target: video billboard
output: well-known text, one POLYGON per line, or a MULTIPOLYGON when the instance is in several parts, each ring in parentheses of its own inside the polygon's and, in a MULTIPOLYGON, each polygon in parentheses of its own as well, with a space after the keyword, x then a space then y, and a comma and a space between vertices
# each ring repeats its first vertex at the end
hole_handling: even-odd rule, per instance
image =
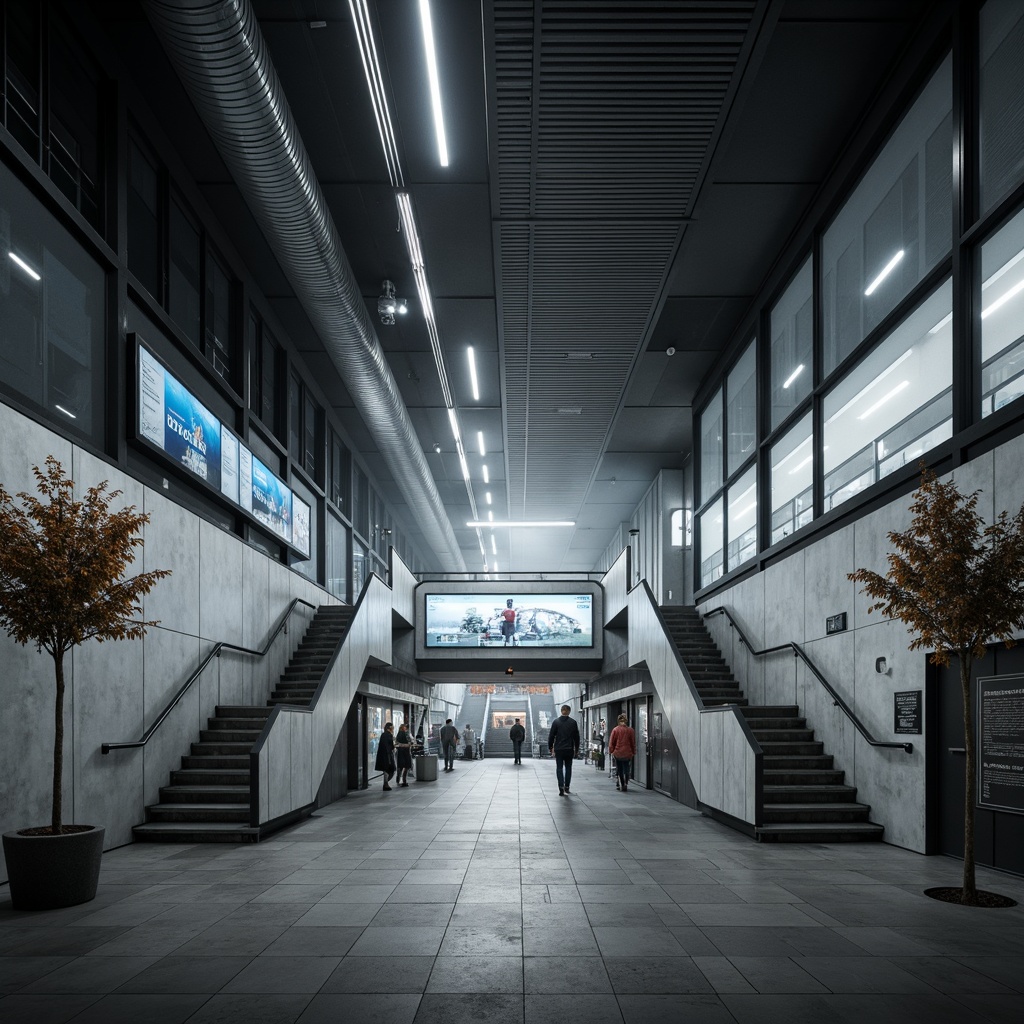
POLYGON ((566 593, 522 594, 484 593, 470 594, 430 593, 425 594, 425 647, 433 649, 458 648, 520 648, 524 649, 561 648, 590 648, 594 646, 593 625, 593 594, 566 593))

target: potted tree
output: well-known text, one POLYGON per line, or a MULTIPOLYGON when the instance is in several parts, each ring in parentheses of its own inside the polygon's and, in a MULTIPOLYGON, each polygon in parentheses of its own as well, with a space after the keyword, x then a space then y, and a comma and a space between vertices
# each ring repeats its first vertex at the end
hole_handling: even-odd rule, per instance
POLYGON ((908 649, 931 649, 930 662, 947 667, 954 655, 959 659, 965 744, 964 858, 962 887, 928 889, 930 897, 972 906, 1013 906, 1014 900, 976 889, 974 843, 976 769, 975 728, 970 689, 972 659, 984 657, 989 641, 998 640, 1014 646, 1013 633, 1024 626, 1024 506, 1011 519, 1005 510, 987 527, 976 509, 979 492, 964 496, 952 481, 943 483, 923 467, 921 484, 910 507, 913 518, 907 531, 887 534, 895 550, 888 555, 889 569, 885 576, 862 568, 847 576, 875 601, 867 610, 880 609, 886 617, 901 620, 915 636, 908 649))
POLYGON ((125 578, 125 572, 144 540, 137 534, 150 517, 129 506, 112 513, 108 506, 122 492, 108 491, 106 481, 87 490, 81 500, 74 499, 74 484, 56 458, 48 456, 45 470, 33 467, 41 499, 20 491, 20 506, 0 485, 0 624, 18 644, 34 644, 53 658, 55 689, 51 824, 4 833, 3 842, 14 909, 41 909, 79 904, 95 897, 105 830, 100 826, 62 823, 62 779, 64 732, 64 656, 70 649, 91 639, 107 641, 142 637, 150 623, 141 621, 141 600, 169 570, 156 570, 125 578))

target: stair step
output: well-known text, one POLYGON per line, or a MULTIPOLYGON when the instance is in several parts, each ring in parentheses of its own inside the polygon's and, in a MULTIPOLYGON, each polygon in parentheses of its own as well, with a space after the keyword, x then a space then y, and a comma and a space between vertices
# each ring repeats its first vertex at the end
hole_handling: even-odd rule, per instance
POLYGON ((799 822, 844 822, 865 820, 869 811, 869 806, 854 802, 839 804, 803 803, 764 803, 763 819, 766 824, 781 824, 799 822))
POLYGON ((734 705, 741 708, 745 706, 747 702, 746 698, 725 696, 707 696, 702 693, 701 699, 704 706, 717 706, 734 705))
POLYGON ((236 803, 249 800, 249 785, 169 785, 159 789, 161 803, 213 803, 226 804, 236 803))
POLYGON ((200 735, 200 741, 204 743, 231 743, 235 744, 246 743, 250 749, 258 739, 262 730, 250 730, 234 729, 213 728, 201 730, 200 735))
POLYGON ((825 843, 881 841, 885 829, 881 826, 868 822, 826 823, 820 822, 808 823, 796 823, 766 824, 755 829, 755 835, 758 840, 764 842, 812 842, 825 843))
POLYGON ((763 765, 766 773, 770 771, 781 771, 790 772, 796 770, 824 771, 831 770, 834 763, 833 755, 778 755, 766 754, 763 759, 763 765))
MULTIPOLYGON (((258 734, 262 730, 267 714, 264 713, 259 720, 249 717, 238 717, 216 716, 208 719, 208 729, 234 731, 254 731, 258 734)), ((266 712, 265 708, 260 709, 266 712)))
POLYGON ((195 756, 243 756, 248 757, 252 747, 252 742, 231 742, 221 741, 219 738, 213 742, 208 741, 192 742, 191 747, 191 754, 195 756))
POLYGON ((259 706, 226 706, 218 705, 215 709, 215 716, 218 718, 236 719, 253 718, 265 719, 267 716, 267 711, 265 707, 259 706))
POLYGON ((277 705, 294 706, 309 706, 312 700, 313 694, 303 695, 290 694, 286 695, 277 695, 275 692, 268 700, 268 706, 272 707, 277 705))
POLYGON ((239 769, 248 770, 250 763, 248 753, 240 755, 231 755, 195 754, 182 756, 182 769, 239 769))
POLYGON ((814 739, 814 730, 806 728, 802 729, 770 729, 764 728, 759 723, 750 723, 752 731, 759 742, 808 742, 814 739))
POLYGON ((225 843, 232 842, 258 842, 260 830, 232 823, 192 823, 156 822, 135 826, 132 831, 136 839, 159 842, 186 843, 213 842, 225 843))
POLYGON ((831 769, 797 768, 779 769, 770 764, 770 759, 765 758, 764 762, 763 775, 765 784, 774 786, 813 785, 833 786, 842 785, 845 774, 842 770, 831 769))
POLYGON ((805 742, 767 742, 758 740, 765 755, 792 755, 811 756, 823 754, 823 745, 821 741, 805 742))
POLYGON ((763 730, 777 731, 782 730, 807 730, 806 719, 798 717, 791 718, 759 718, 749 721, 752 731, 757 732, 763 730))
POLYGON ((163 803, 147 807, 147 822, 226 822, 248 824, 250 813, 249 803, 218 803, 180 802, 178 803, 163 803))
POLYGON ((795 784, 789 783, 778 783, 765 777, 763 789, 765 807, 770 803, 775 804, 804 803, 851 803, 855 801, 857 788, 840 783, 822 783, 818 784, 804 783, 795 784))
POLYGON ((238 785, 248 787, 251 777, 248 767, 242 770, 231 768, 190 768, 171 770, 171 785, 202 786, 212 785, 216 786, 229 785, 238 785))
POLYGON ((744 714, 748 719, 757 718, 773 718, 777 717, 788 718, 799 716, 799 708, 795 705, 776 706, 768 705, 758 705, 748 707, 744 714))

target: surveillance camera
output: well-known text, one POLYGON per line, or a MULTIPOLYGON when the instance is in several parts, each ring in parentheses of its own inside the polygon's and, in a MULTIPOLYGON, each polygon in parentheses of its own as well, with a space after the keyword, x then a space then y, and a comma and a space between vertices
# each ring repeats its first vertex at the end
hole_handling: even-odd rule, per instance
POLYGON ((439 443, 435 442, 433 446, 433 450, 434 450, 436 454, 441 454, 442 449, 439 443))
POLYGON ((377 310, 381 323, 385 325, 393 325, 395 321, 395 314, 405 314, 408 308, 406 300, 396 297, 394 282, 385 279, 382 283, 382 290, 377 302, 377 310))
POLYGON ((674 355, 676 351, 675 347, 670 346, 666 350, 666 355, 670 357, 674 355))

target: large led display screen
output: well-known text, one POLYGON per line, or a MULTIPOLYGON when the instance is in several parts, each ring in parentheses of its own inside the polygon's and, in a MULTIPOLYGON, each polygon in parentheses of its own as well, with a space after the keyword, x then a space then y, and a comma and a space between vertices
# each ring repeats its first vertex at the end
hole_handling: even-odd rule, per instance
POLYGON ((141 342, 138 347, 138 437, 159 450, 163 456, 196 477, 308 559, 310 552, 310 506, 294 495, 290 488, 272 472, 225 426, 182 385, 141 342))
POLYGON ((470 648, 520 648, 524 650, 546 648, 593 648, 593 595, 588 593, 506 594, 465 594, 427 593, 425 597, 425 647, 433 649, 470 648))

